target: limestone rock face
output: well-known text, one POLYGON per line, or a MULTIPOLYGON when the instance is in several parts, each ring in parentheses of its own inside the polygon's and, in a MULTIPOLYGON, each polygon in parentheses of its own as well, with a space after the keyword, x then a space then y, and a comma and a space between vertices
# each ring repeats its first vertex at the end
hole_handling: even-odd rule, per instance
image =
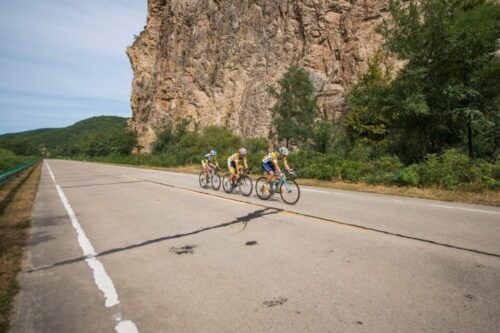
POLYGON ((309 72, 318 96, 318 105, 323 117, 336 120, 345 108, 345 92, 356 78, 357 73, 365 69, 368 58, 381 49, 382 37, 373 30, 387 14, 388 0, 149 0, 147 26, 127 52, 134 72, 131 101, 133 115, 129 123, 130 128, 136 131, 143 151, 149 151, 156 138, 156 131, 162 124, 176 119, 189 117, 201 126, 216 125, 228 127, 244 137, 268 136, 271 117, 270 110, 274 102, 268 92, 267 86, 275 83, 286 71, 290 65, 301 66, 309 72))

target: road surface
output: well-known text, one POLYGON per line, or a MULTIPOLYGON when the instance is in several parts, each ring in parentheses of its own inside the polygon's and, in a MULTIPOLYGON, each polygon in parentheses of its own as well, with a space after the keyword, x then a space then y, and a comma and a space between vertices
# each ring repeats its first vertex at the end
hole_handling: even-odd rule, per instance
POLYGON ((44 163, 39 190, 34 207, 32 228, 20 279, 22 289, 16 303, 12 332, 477 332, 500 332, 500 208, 308 187, 303 187, 300 201, 294 206, 285 205, 278 196, 263 202, 253 194, 249 197, 202 189, 195 175, 74 161, 48 160, 44 163))

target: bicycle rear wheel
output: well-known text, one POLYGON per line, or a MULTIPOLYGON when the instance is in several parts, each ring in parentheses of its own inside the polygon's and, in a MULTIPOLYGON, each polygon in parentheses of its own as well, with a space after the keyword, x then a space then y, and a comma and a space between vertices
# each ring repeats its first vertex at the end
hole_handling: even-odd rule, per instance
POLYGON ((222 178, 222 185, 224 192, 229 193, 230 193, 233 191, 234 187, 233 187, 229 178, 229 175, 224 175, 222 178))
POLYGON ((300 188, 298 184, 293 180, 286 180, 287 185, 283 182, 280 187, 280 193, 281 197, 285 203, 290 204, 294 204, 299 200, 300 196, 300 188))
POLYGON ((241 193, 245 196, 250 196, 253 190, 253 184, 251 178, 245 175, 242 175, 240 178, 238 186, 241 193))
POLYGON ((256 184, 255 186, 257 195, 260 199, 265 200, 269 199, 271 196, 271 192, 269 186, 268 187, 266 192, 265 185, 267 182, 267 177, 261 177, 257 179, 256 184))
POLYGON ((217 191, 220 189, 221 183, 221 176, 216 173, 212 175, 211 180, 212 188, 217 191))
POLYGON ((205 172, 203 171, 201 171, 199 177, 199 183, 202 188, 208 188, 208 182, 205 176, 205 172))

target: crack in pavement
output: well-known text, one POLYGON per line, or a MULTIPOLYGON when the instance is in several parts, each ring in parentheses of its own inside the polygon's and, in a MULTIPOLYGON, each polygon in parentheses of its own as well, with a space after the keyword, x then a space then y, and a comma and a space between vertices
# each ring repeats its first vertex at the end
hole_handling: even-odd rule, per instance
MULTIPOLYGON (((281 209, 281 212, 289 213, 308 218, 320 220, 326 222, 347 226, 358 228, 364 230, 370 231, 406 239, 418 241, 426 243, 445 247, 474 253, 500 258, 500 254, 473 249, 454 245, 417 237, 411 236, 389 231, 351 223, 338 221, 331 219, 316 216, 309 214, 296 212, 291 210, 281 209)), ((190 189, 165 183, 134 177, 135 179, 139 179, 151 183, 169 187, 195 193, 198 193, 210 196, 248 204, 266 208, 275 208, 261 204, 233 198, 217 195, 197 190, 190 189)))
MULTIPOLYGON (((213 226, 201 228, 190 232, 175 234, 176 235, 165 236, 135 244, 122 247, 119 247, 103 251, 92 257, 101 257, 115 253, 133 249, 169 240, 195 235, 203 232, 226 227, 240 223, 248 223, 248 222, 265 216, 282 212, 284 210, 270 207, 254 211, 244 216, 238 217, 231 221, 213 226)), ((79 257, 54 263, 54 264, 39 267, 26 270, 25 273, 32 273, 38 271, 49 269, 82 261, 88 259, 88 255, 79 257)))

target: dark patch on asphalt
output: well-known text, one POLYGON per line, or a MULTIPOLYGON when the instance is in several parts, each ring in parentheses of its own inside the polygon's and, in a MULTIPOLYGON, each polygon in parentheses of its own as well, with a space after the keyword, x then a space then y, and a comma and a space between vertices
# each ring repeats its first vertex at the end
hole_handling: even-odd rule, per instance
POLYGON ((271 307, 284 304, 284 303, 288 301, 288 299, 283 297, 279 297, 269 300, 265 301, 262 303, 268 307, 271 307))
POLYGON ((476 300, 477 298, 476 296, 468 293, 463 295, 465 296, 464 297, 470 300, 476 300))
POLYGON ((355 324, 362 325, 363 325, 363 322, 361 321, 356 321, 355 324))
POLYGON ((178 255, 187 254, 193 254, 194 252, 194 250, 193 249, 197 246, 193 245, 186 245, 179 248, 173 247, 170 248, 170 251, 178 255))
POLYGON ((257 241, 249 241, 245 243, 245 245, 250 246, 256 245, 258 244, 257 241))

